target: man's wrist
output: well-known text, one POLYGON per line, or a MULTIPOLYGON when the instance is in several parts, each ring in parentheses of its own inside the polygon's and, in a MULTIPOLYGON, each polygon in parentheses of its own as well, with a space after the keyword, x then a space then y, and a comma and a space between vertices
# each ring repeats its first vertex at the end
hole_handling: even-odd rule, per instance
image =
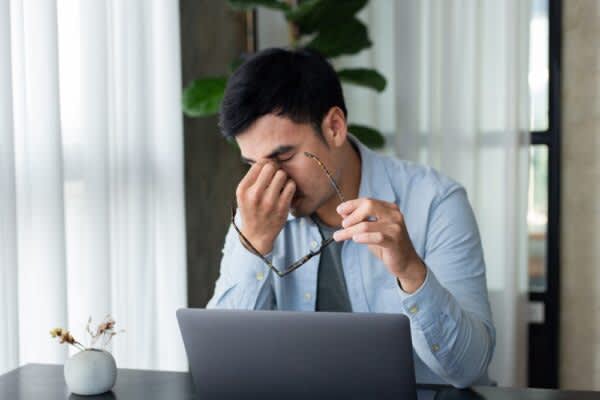
POLYGON ((403 273, 396 276, 397 281, 401 289, 406 293, 411 294, 415 292, 422 286, 425 281, 427 273, 427 269, 424 263, 419 259, 414 262, 409 264, 403 273))
POLYGON ((274 241, 253 239, 252 237, 244 233, 244 238, 251 243, 246 243, 241 236, 240 239, 241 242, 248 251, 254 251, 250 247, 250 245, 256 249, 260 254, 264 256, 272 251, 274 241))

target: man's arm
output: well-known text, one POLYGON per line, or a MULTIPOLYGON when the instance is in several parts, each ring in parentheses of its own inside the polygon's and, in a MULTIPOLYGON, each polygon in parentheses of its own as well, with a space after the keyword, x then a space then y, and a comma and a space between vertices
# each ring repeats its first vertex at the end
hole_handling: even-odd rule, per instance
POLYGON ((216 283, 213 296, 207 305, 207 308, 246 309, 275 309, 275 302, 271 284, 272 274, 267 265, 257 256, 248 251, 242 244, 234 228, 231 225, 226 236, 220 268, 220 275, 216 283))
MULTIPOLYGON (((254 163, 237 187, 236 196, 239 208, 235 218, 236 225, 240 228, 244 236, 260 254, 266 254, 265 258, 270 258, 275 239, 285 224, 295 190, 295 184, 284 171, 272 162, 254 163)), ((271 275, 269 268, 259 256, 254 254, 243 245, 234 226, 230 226, 224 245, 219 278, 216 283, 215 292, 206 308, 269 309, 276 308, 271 283, 271 275)))
POLYGON ((423 261, 427 268, 425 283, 411 295, 399 289, 405 313, 410 318, 414 348, 419 357, 435 372, 456 387, 469 387, 485 374, 492 357, 495 345, 495 332, 487 293, 484 258, 478 228, 464 188, 456 187, 432 206, 427 234, 426 248, 423 261))
POLYGON ((495 343, 495 335, 487 293, 484 263, 480 239, 475 219, 463 188, 455 184, 447 193, 441 195, 431 204, 426 237, 424 260, 416 253, 406 227, 403 215, 396 204, 375 199, 361 198, 342 203, 337 210, 343 218, 342 229, 334 234, 335 241, 350 240, 368 245, 371 252, 381 260, 402 286, 398 289, 405 313, 410 317, 415 350, 424 362, 439 375, 457 387, 466 387, 477 381, 485 372, 492 356, 495 343))

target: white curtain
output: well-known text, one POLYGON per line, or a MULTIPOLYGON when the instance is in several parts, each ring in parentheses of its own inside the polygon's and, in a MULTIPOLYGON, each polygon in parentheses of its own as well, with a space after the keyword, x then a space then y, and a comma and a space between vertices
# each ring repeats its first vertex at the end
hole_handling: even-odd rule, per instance
POLYGON ((122 0, 100 1, 72 0, 0 0, 0 373, 30 362, 62 363, 73 350, 50 339, 49 329, 58 326, 69 328, 77 339, 86 344, 85 325, 90 315, 97 322, 109 312, 126 332, 115 337, 111 348, 119 367, 186 371, 187 363, 175 316, 176 309, 187 305, 183 184, 183 139, 180 94, 181 87, 178 2, 174 0, 122 0))
MULTIPOLYGON (((374 46, 356 55, 335 59, 335 67, 374 67, 386 76, 389 85, 381 95, 368 89, 344 85, 350 121, 375 126, 388 138, 386 152, 395 153, 398 157, 430 165, 459 181, 467 190, 479 223, 487 266, 487 281, 497 332, 497 346, 490 370, 491 378, 504 386, 526 386, 527 326, 525 315, 527 303, 527 227, 526 222, 527 194, 529 97, 527 87, 530 2, 518 0, 404 0, 400 1, 372 0, 358 16, 368 26, 374 46)), ((259 11, 258 20, 259 47, 287 44, 273 38, 286 38, 284 28, 276 13, 259 11)))
POLYGON ((488 289, 497 332, 496 352, 490 369, 490 376, 504 386, 526 386, 527 356, 527 323, 526 318, 527 296, 527 206, 529 97, 527 84, 530 5, 528 1, 514 0, 492 1, 456 0, 443 2, 415 0, 399 2, 396 9, 397 20, 395 65, 397 72, 395 79, 397 135, 396 148, 400 157, 432 165, 462 183, 466 188, 479 222, 487 267, 488 289))

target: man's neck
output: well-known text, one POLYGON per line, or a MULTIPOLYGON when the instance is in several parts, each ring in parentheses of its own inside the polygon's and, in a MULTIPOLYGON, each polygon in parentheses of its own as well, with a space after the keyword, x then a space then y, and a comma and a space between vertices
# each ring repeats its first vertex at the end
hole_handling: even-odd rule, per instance
MULTIPOLYGON (((345 145, 341 159, 345 160, 341 175, 336 183, 338 184, 345 200, 350 200, 358 197, 361 178, 361 160, 359 151, 349 139, 345 145)), ((324 224, 333 227, 337 227, 341 226, 342 217, 335 211, 341 200, 334 194, 329 200, 318 209, 315 213, 324 224)))

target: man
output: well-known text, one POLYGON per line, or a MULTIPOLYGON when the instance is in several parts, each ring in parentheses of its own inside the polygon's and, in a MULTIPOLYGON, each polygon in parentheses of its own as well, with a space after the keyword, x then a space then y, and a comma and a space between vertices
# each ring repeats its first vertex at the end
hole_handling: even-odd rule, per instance
POLYGON ((410 317, 417 382, 449 384, 459 387, 488 383, 487 370, 495 344, 495 334, 487 293, 484 262, 478 229, 464 189, 452 180, 429 168, 382 156, 368 149, 351 136, 347 128, 347 114, 340 83, 334 70, 319 54, 306 50, 267 49, 258 53, 238 68, 229 81, 222 104, 220 126, 224 137, 237 140, 243 160, 251 166, 236 190, 238 209, 225 241, 219 279, 207 308, 269 309, 315 311, 402 313, 410 317))

